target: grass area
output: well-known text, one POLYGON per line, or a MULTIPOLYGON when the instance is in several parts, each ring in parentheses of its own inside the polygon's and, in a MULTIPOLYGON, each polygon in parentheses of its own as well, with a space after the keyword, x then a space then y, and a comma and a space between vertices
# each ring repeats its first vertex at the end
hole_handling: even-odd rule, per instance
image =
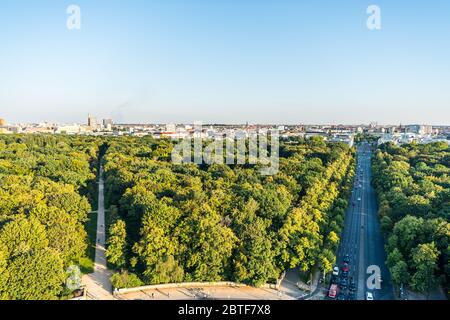
POLYGON ((96 242, 97 219, 98 214, 96 210, 89 215, 90 218, 85 227, 88 235, 88 243, 87 256, 80 259, 79 264, 80 262, 80 268, 83 274, 93 273, 94 271, 95 252, 96 242))
POLYGON ((94 272, 94 261, 91 259, 87 257, 83 257, 79 260, 79 264, 80 270, 82 273, 83 274, 89 274, 94 272))

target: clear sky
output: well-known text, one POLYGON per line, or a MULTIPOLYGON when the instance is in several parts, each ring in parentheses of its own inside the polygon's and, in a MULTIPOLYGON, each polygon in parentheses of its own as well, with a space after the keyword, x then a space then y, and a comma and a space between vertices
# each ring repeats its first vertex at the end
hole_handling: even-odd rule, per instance
POLYGON ((450 0, 371 0, 126 0, 1 0, 0 5, 0 117, 12 122, 84 122, 89 112, 100 118, 113 117, 116 122, 190 122, 195 121, 229 123, 343 123, 356 124, 369 122, 450 124, 450 0), (81 31, 68 31, 66 10, 69 4, 77 4, 81 9, 81 31), (373 3, 381 8, 382 30, 368 30, 366 9, 373 3))

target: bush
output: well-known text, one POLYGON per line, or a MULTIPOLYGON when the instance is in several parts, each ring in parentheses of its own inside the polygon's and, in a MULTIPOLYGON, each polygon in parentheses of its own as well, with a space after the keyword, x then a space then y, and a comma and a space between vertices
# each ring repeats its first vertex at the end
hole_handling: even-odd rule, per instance
POLYGON ((125 288, 129 288, 138 287, 143 285, 143 283, 136 274, 130 273, 126 272, 128 271, 124 271, 120 273, 115 273, 111 278, 111 282, 114 288, 118 289, 125 288))

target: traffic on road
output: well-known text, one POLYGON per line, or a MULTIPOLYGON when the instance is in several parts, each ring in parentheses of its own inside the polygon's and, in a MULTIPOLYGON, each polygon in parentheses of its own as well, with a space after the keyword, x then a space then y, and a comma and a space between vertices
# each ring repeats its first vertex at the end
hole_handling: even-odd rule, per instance
POLYGON ((357 147, 357 161, 355 178, 349 206, 346 215, 337 258, 337 264, 333 270, 327 297, 331 299, 344 300, 364 300, 393 299, 392 288, 389 273, 385 265, 384 241, 381 235, 377 213, 378 209, 376 196, 371 184, 371 168, 372 146, 367 143, 363 143, 357 147), (381 273, 376 278, 381 287, 371 288, 366 284, 369 277, 368 270, 369 266, 378 266, 381 273))

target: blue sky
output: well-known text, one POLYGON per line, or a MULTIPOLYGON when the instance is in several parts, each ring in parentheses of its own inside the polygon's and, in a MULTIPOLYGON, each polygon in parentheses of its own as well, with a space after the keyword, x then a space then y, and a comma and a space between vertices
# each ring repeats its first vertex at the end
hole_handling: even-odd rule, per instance
POLYGON ((0 4, 0 117, 12 122, 54 121, 63 122, 83 122, 89 112, 100 118, 112 117, 119 122, 187 122, 195 121, 229 123, 367 123, 371 121, 382 123, 417 123, 450 124, 450 2, 445 0, 424 1, 306 0, 111 0, 2 0, 0 4), (66 9, 71 3, 81 7, 81 31, 69 31, 66 27, 66 9), (381 7, 382 30, 368 31, 366 9, 371 3, 381 7))

